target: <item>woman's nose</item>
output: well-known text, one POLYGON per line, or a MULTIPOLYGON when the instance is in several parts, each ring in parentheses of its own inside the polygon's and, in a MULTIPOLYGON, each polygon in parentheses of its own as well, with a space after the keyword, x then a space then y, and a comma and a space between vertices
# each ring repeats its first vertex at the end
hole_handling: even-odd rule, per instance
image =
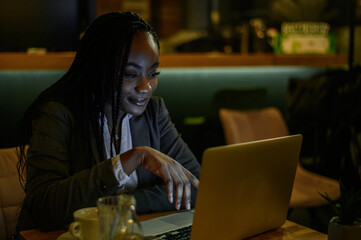
POLYGON ((150 84, 150 82, 149 82, 147 77, 142 77, 138 80, 137 85, 135 88, 136 91, 141 93, 142 92, 148 92, 152 90, 152 86, 150 84))

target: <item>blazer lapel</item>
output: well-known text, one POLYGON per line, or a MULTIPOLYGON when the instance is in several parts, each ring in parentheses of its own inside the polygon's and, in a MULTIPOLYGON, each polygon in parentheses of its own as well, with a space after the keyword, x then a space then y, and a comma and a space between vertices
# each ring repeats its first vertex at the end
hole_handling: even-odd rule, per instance
MULTIPOLYGON (((142 115, 137 117, 133 116, 130 120, 130 126, 131 130, 132 140, 133 147, 142 146, 150 146, 149 126, 143 113, 142 115)), ((137 171, 138 181, 138 186, 144 186, 149 178, 152 174, 150 171, 141 167, 136 170, 137 171)))

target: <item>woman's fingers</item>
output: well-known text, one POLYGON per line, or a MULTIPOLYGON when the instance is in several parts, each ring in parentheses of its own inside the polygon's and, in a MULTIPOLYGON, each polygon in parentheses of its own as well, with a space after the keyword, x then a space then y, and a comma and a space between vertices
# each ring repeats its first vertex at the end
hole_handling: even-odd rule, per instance
POLYGON ((178 171, 182 174, 182 169, 175 170, 179 166, 175 167, 163 166, 161 171, 159 172, 159 176, 162 178, 166 185, 167 191, 168 201, 171 203, 174 201, 175 206, 175 208, 179 210, 180 208, 180 204, 183 193, 183 182, 185 179, 182 175, 178 174, 178 171), (175 196, 175 202, 174 200, 172 196, 175 196))
POLYGON ((190 210, 191 206, 191 184, 198 188, 199 182, 197 178, 191 173, 187 170, 185 169, 182 171, 184 172, 185 180, 183 190, 184 205, 187 210, 190 210))
POLYGON ((175 208, 179 210, 181 205, 182 199, 182 197, 184 201, 184 205, 186 209, 190 210, 191 193, 191 189, 190 184, 191 186, 191 180, 190 176, 194 176, 193 175, 181 166, 176 166, 178 167, 172 168, 172 170, 174 174, 173 181, 176 189, 175 194, 176 201, 175 202, 175 208))
POLYGON ((184 204, 187 210, 190 210, 191 208, 191 185, 188 181, 188 183, 184 185, 184 204))
POLYGON ((199 182, 197 178, 189 171, 180 164, 171 158, 164 154, 154 149, 142 147, 143 152, 141 164, 143 167, 151 171, 158 176, 162 178, 166 185, 168 201, 175 204, 176 209, 180 209, 181 203, 183 198, 186 209, 190 209, 191 195, 191 184, 198 188, 199 182))
POLYGON ((179 165, 180 166, 162 167, 161 174, 158 175, 163 179, 166 184, 167 190, 168 201, 175 204, 175 208, 179 211, 181 204, 183 198, 184 205, 187 210, 191 210, 191 184, 197 188, 199 184, 199 180, 190 172, 179 165))
POLYGON ((180 181, 176 183, 176 199, 175 206, 177 210, 179 210, 181 205, 181 201, 183 193, 183 186, 184 186, 183 182, 180 181))
POLYGON ((164 171, 164 175, 163 179, 166 184, 168 200, 171 203, 173 203, 173 181, 171 176, 169 172, 170 171, 164 171))

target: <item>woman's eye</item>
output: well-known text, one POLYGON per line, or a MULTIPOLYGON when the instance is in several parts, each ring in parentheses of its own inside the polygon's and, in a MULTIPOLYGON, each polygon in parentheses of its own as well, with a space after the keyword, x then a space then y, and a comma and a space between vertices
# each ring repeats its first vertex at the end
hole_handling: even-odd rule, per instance
POLYGON ((160 73, 160 71, 158 70, 155 71, 150 73, 149 76, 151 77, 155 77, 159 75, 160 73))
POLYGON ((137 74, 133 73, 125 73, 124 76, 126 78, 136 78, 137 76, 137 74))

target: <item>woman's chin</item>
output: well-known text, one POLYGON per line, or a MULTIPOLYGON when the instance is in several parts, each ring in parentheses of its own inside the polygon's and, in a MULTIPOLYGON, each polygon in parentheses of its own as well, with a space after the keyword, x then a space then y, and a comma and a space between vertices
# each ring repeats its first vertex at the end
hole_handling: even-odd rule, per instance
POLYGON ((134 106, 129 107, 125 109, 125 112, 134 116, 138 116, 144 113, 145 110, 147 105, 144 105, 140 106, 132 104, 134 106))

